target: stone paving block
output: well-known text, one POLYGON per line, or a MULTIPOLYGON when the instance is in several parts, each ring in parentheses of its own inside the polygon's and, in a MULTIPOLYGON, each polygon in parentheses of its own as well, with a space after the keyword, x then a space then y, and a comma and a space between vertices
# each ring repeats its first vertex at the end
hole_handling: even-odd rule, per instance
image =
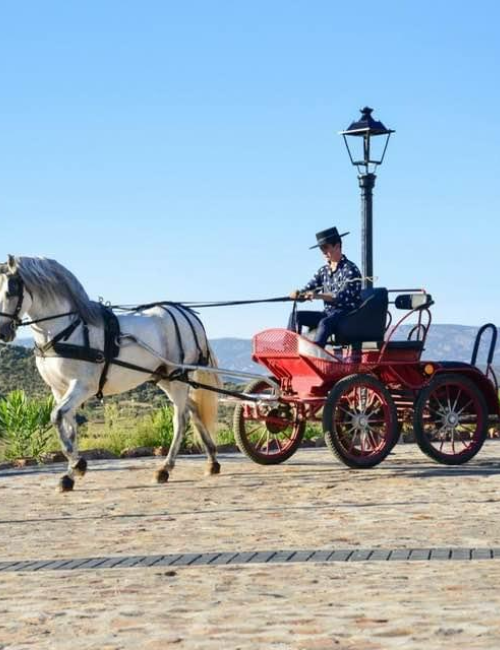
MULTIPOLYGON (((106 561, 106 558, 95 558, 85 562, 76 568, 83 569, 93 569, 98 567, 106 561)), ((129 564, 124 564, 127 566, 133 566, 137 562, 138 558, 127 558, 129 564), (134 564, 131 560, 135 560, 134 564)))
POLYGON ((389 558, 391 551, 386 549, 375 549, 370 557, 370 561, 387 561, 389 558))
POLYGON ((265 563, 269 561, 276 553, 276 551, 267 551, 263 552, 257 552, 255 556, 248 561, 247 564, 260 563, 265 563))
POLYGON ((161 555, 153 555, 151 556, 147 556, 143 558, 139 564, 141 565, 139 566, 149 567, 154 566, 160 560, 165 556, 161 555))
POLYGON ((307 562, 324 562, 328 561, 329 557, 332 555, 333 551, 330 550, 326 551, 324 550, 320 550, 322 551, 314 551, 310 558, 308 558, 307 562))
POLYGON ((433 560, 446 560, 450 559, 451 555, 451 549, 447 548, 433 548, 435 549, 431 549, 430 559, 433 560))
POLYGON ((26 570, 34 562, 31 560, 27 560, 25 561, 19 562, 14 565, 16 566, 11 567, 10 571, 16 572, 26 570))
POLYGON ((491 549, 483 548, 480 548, 476 549, 472 549, 471 555, 471 559, 491 559, 492 555, 491 549))
POLYGON ((429 560, 431 551, 430 549, 412 549, 410 553, 409 560, 424 561, 429 560))
POLYGON ((363 561, 367 561, 372 553, 373 551, 370 549, 359 549, 359 550, 352 551, 354 552, 349 556, 348 561, 350 562, 363 561))
POLYGON ((209 564, 217 558, 220 554, 221 553, 205 553, 200 555, 198 555, 200 556, 190 563, 190 566, 208 565, 209 564))
POLYGON ((310 550, 311 551, 298 551, 292 555, 288 562, 305 562, 313 555, 314 551, 310 550))
POLYGON ((344 549, 334 550, 330 557, 328 561, 332 562, 333 561, 347 561, 352 554, 353 550, 344 549))
POLYGON ((20 563, 20 561, 13 561, 9 562, 2 562, 0 565, 0 572, 5 571, 9 571, 13 570, 16 565, 20 563))
POLYGON ((469 560, 470 558, 470 549, 456 548, 457 549, 452 549, 451 555, 451 559, 454 560, 469 560))
POLYGON ((162 566, 170 566, 174 561, 180 557, 181 557, 181 554, 172 554, 168 555, 164 555, 155 563, 154 568, 156 568, 162 566))
POLYGON ((410 554, 410 550, 408 549, 399 549, 391 551, 389 558, 390 561, 404 561, 409 559, 410 554))
POLYGON ((236 552, 224 552, 226 553, 222 553, 209 564, 212 565, 225 565, 229 563, 233 558, 238 555, 236 552))
POLYGON ((203 554, 199 553, 188 553, 180 555, 176 560, 174 560, 171 565, 174 566, 188 566, 194 563, 199 558, 203 557, 203 554))
POLYGON ((100 566, 99 564, 99 569, 102 569, 113 568, 117 567, 126 559, 128 558, 124 557, 113 557, 111 558, 107 558, 100 566))
POLYGON ((254 557, 257 553, 256 551, 252 552, 240 552, 235 555, 231 560, 229 560, 228 564, 245 564, 254 557))
POLYGON ((68 565, 75 562, 75 560, 69 559, 64 559, 62 560, 56 561, 50 566, 50 570, 65 570, 68 565))
POLYGON ((71 560, 64 565, 64 570, 73 570, 80 567, 82 565, 93 560, 94 558, 79 558, 81 559, 77 559, 71 560))
POLYGON ((286 551, 279 551, 274 554, 269 560, 268 562, 271 563, 286 563, 289 559, 294 553, 294 551, 288 551, 290 550, 286 551))
POLYGON ((45 560, 43 561, 36 561, 32 563, 29 567, 30 572, 31 571, 37 571, 41 569, 51 569, 50 565, 54 563, 54 561, 52 560, 45 560))

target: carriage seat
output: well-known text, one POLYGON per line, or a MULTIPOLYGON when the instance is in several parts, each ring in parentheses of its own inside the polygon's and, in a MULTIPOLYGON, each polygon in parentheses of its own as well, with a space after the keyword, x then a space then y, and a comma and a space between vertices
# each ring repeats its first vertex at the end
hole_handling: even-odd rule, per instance
POLYGON ((386 327, 388 304, 388 292, 386 288, 368 288, 361 291, 362 303, 358 308, 347 315, 340 323, 335 338, 335 344, 342 345, 348 345, 366 342, 376 342, 383 341, 386 327))

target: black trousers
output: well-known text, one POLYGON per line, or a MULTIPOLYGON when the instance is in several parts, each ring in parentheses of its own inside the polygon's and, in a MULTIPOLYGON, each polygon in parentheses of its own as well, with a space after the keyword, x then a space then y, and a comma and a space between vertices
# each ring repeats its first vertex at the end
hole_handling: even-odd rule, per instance
POLYGON ((315 343, 324 348, 331 335, 336 333, 338 325, 344 316, 348 313, 344 310, 337 309, 327 313, 323 311, 319 312, 315 311, 293 311, 289 320, 288 329, 296 332, 300 334, 303 326, 311 328, 317 328, 315 339, 315 343))

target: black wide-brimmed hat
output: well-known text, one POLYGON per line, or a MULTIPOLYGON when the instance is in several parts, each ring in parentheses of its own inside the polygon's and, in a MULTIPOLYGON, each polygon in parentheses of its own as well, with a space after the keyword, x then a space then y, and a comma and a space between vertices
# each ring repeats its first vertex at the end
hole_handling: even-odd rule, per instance
POLYGON ((340 235, 336 227, 333 227, 316 233, 317 244, 309 248, 312 249, 327 244, 335 245, 341 241, 341 238, 349 234, 349 232, 341 233, 340 235))

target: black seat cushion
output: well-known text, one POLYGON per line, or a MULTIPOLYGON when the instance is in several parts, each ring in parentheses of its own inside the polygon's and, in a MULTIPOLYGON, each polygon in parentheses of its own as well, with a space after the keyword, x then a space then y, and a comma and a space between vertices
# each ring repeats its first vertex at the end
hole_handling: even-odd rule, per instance
POLYGON ((342 345, 372 341, 383 341, 385 332, 388 306, 388 292, 386 288, 371 288, 362 290, 361 295, 362 299, 362 303, 359 308, 348 314, 339 324, 335 338, 335 342, 342 345))
POLYGON ((422 351, 424 345, 423 341, 411 340, 398 340, 392 341, 392 340, 387 343, 387 348, 393 350, 403 350, 422 351))

